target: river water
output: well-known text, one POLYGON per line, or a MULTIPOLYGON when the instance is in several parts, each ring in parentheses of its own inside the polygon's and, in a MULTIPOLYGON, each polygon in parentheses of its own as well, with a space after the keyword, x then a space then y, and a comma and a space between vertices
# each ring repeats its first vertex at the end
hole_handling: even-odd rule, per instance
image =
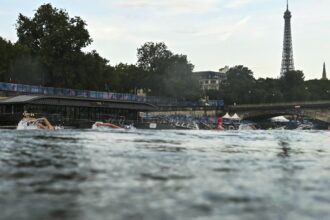
POLYGON ((0 219, 13 220, 29 219, 36 220, 40 219, 96 220, 100 219, 121 220, 173 220, 264 219, 330 219, 330 132, 316 131, 239 131, 226 132, 200 131, 169 131, 137 130, 133 131, 105 130, 101 131, 89 130, 32 131, 0 130, 0 219))

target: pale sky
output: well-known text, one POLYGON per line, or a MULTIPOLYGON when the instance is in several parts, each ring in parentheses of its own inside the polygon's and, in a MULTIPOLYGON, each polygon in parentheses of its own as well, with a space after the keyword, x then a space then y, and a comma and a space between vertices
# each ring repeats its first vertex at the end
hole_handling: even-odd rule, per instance
MULTIPOLYGON (((96 50, 113 65, 120 63, 136 63, 136 49, 148 41, 159 42, 165 42, 169 49, 175 53, 185 54, 195 66, 195 71, 211 70, 215 71, 226 65, 232 66, 242 64, 252 69, 256 78, 263 77, 277 78, 280 74, 284 23, 283 14, 286 8, 286 0, 95 0, 91 1, 83 0, 0 0, 0 36, 8 40, 17 41, 15 25, 19 12, 31 18, 35 11, 41 4, 50 3, 55 7, 65 9, 71 17, 78 16, 87 22, 90 34, 94 41, 85 51, 96 50)), ((290 0, 290 10, 292 14, 293 50, 296 69, 303 70, 307 79, 321 78, 323 62, 327 63, 330 71, 330 0, 290 0)))

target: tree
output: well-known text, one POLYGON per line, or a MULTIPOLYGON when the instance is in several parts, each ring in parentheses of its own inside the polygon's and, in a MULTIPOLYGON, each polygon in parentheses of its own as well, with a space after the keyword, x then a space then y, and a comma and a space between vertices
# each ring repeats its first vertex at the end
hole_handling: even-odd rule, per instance
POLYGON ((304 82, 304 74, 303 72, 298 70, 299 71, 291 71, 284 73, 284 75, 280 78, 282 90, 286 101, 302 101, 306 100, 309 95, 308 89, 305 87, 304 82))
POLYGON ((44 4, 38 8, 33 18, 29 18, 21 14, 19 14, 16 27, 17 29, 18 42, 31 48, 34 53, 40 52, 46 55, 51 55, 59 58, 69 52, 75 51, 76 52, 80 52, 82 48, 88 46, 92 41, 86 28, 86 23, 79 17, 70 18, 67 12, 61 9, 57 9, 50 4, 44 4))
POLYGON ((164 94, 167 96, 185 99, 195 99, 199 98, 200 94, 200 89, 198 81, 193 75, 192 73, 194 66, 187 61, 187 56, 183 55, 174 55, 168 60, 168 65, 165 71, 165 77, 163 78, 164 90, 164 94))
POLYGON ((165 90, 163 83, 166 70, 170 57, 173 55, 171 51, 168 50, 166 45, 163 42, 159 43, 148 42, 137 49, 137 56, 138 60, 137 62, 137 66, 142 69, 147 73, 144 83, 147 89, 151 95, 162 95, 165 90))
POLYGON ((291 71, 285 72, 281 78, 287 85, 292 86, 300 86, 304 84, 304 73, 302 71, 296 70, 298 71, 291 71))
MULTIPOLYGON (((97 52, 94 50, 85 54, 80 52, 78 55, 74 55, 69 59, 75 62, 66 64, 67 68, 68 68, 67 72, 72 72, 74 78, 70 80, 76 83, 75 87, 80 89, 95 90, 103 91, 105 90, 109 90, 110 84, 111 79, 109 78, 113 72, 113 68, 109 65, 108 66, 109 61, 101 57, 97 52)), ((69 86, 72 88, 73 85, 69 86)), ((69 81, 66 83, 70 83, 69 81)))
POLYGON ((328 80, 310 80, 305 82, 305 90, 306 88, 309 92, 310 96, 309 95, 309 100, 313 101, 322 100, 330 100, 330 81, 328 80))
POLYGON ((14 47, 10 41, 6 41, 6 40, 0 37, 0 81, 4 81, 9 72, 10 62, 13 56, 13 47, 14 47))
POLYGON ((282 102, 284 101, 284 97, 281 88, 281 84, 279 80, 277 79, 268 78, 264 79, 265 78, 259 78, 256 82, 255 88, 253 89, 254 93, 253 99, 254 103, 269 103, 282 102))
POLYGON ((139 67, 146 71, 158 73, 163 73, 168 61, 173 55, 173 53, 167 49, 167 47, 164 42, 158 43, 148 42, 144 44, 144 45, 137 49, 137 55, 138 61, 137 63, 139 67))
POLYGON ((72 87, 79 83, 72 81, 78 78, 79 73, 75 72, 74 69, 75 65, 79 63, 79 59, 82 55, 81 49, 89 45, 92 41, 86 28, 86 23, 79 17, 70 18, 67 12, 61 9, 57 9, 50 4, 43 4, 36 11, 33 18, 29 18, 19 13, 19 15, 16 26, 18 39, 18 43, 28 47, 31 51, 31 55, 39 57, 45 68, 45 73, 47 80, 46 84, 56 86, 72 87))
POLYGON ((20 53, 22 54, 17 54, 17 55, 10 63, 10 81, 16 83, 22 84, 39 85, 43 85, 45 80, 44 75, 46 71, 45 67, 38 56, 33 56, 32 57, 30 53, 20 53))
POLYGON ((130 93, 136 93, 137 89, 144 89, 144 82, 146 74, 146 72, 141 68, 131 64, 132 65, 126 64, 121 63, 114 67, 114 76, 113 78, 118 81, 117 82, 116 90, 117 92, 130 93))
POLYGON ((0 81, 5 81, 19 83, 34 84, 40 84, 41 75, 40 70, 41 67, 38 58, 31 57, 29 48, 25 46, 18 43, 12 43, 0 37, 0 81), (25 75, 28 70, 34 72, 29 76, 25 75))
POLYGON ((247 103, 253 103, 254 101, 253 99, 255 94, 254 91, 256 81, 251 70, 246 67, 245 67, 241 65, 230 68, 226 74, 227 76, 227 80, 222 83, 221 87, 221 91, 222 93, 226 103, 238 103, 242 104, 247 103))
POLYGON ((144 84, 148 91, 150 90, 152 95, 163 96, 178 97, 182 98, 195 97, 199 93, 199 89, 198 82, 192 77, 192 73, 194 66, 187 60, 187 56, 178 54, 173 54, 167 47, 164 43, 160 43, 146 42, 142 47, 138 49, 137 55, 138 59, 137 65, 147 73, 144 84))

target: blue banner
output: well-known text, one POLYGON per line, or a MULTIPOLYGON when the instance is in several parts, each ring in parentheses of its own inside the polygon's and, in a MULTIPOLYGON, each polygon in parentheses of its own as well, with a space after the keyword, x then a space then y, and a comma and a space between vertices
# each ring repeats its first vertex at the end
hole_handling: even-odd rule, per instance
MULTIPOLYGON (((25 93, 32 94, 38 94, 52 96, 57 96, 80 97, 91 98, 111 100, 134 101, 135 102, 149 103, 157 105, 170 106, 181 106, 196 107, 200 106, 198 102, 190 101, 180 101, 176 99, 172 98, 159 97, 149 96, 139 96, 132 94, 117 93, 107 92, 94 91, 84 90, 78 90, 62 88, 47 87, 30 85, 17 84, 0 82, 0 91, 5 91, 25 93)), ((209 100, 207 105, 214 107, 224 107, 224 100, 209 100)))

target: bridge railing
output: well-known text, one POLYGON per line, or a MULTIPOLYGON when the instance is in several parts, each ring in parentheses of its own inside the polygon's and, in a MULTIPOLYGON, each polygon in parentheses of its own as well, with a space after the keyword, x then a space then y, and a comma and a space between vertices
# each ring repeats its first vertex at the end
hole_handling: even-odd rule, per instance
POLYGON ((290 107, 290 106, 294 108, 295 107, 297 108, 306 106, 321 105, 330 105, 330 100, 328 101, 311 101, 299 102, 295 102, 287 103, 289 102, 275 103, 257 104, 251 104, 235 105, 231 105, 227 107, 230 108, 235 109, 248 108, 256 108, 261 107, 259 108, 266 107, 290 107))
MULTIPOLYGON (((128 101, 144 103, 148 103, 156 105, 165 106, 180 106, 195 107, 200 106, 200 102, 180 100, 173 98, 162 97, 148 96, 140 96, 132 94, 123 93, 105 92, 99 91, 81 90, 62 88, 48 87, 29 85, 19 84, 0 82, 0 91, 17 92, 22 93, 35 94, 55 96, 76 97, 91 98, 109 100, 124 101, 128 101)), ((209 106, 218 107, 223 107, 224 105, 223 100, 209 100, 209 106)))

